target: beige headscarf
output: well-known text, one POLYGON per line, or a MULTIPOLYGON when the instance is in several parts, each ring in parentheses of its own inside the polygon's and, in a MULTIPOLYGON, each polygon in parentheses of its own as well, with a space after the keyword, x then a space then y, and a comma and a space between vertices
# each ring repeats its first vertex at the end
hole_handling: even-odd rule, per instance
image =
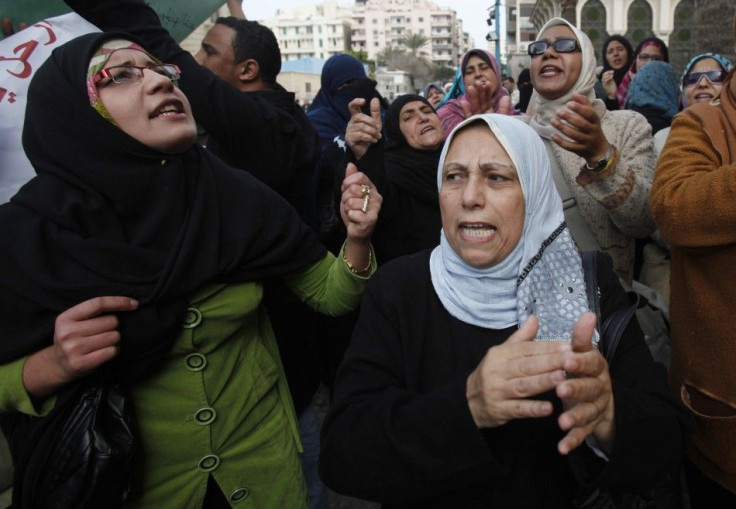
POLYGON ((529 124, 541 137, 550 138, 551 134, 556 133, 561 134, 548 122, 555 117, 555 112, 572 99, 573 94, 579 93, 589 98, 600 118, 605 112, 605 104, 601 101, 596 99, 594 88, 596 80, 595 70, 597 65, 593 45, 586 34, 563 18, 552 18, 542 28, 539 32, 541 36, 547 29, 555 26, 564 25, 570 28, 574 34, 581 48, 582 54, 582 67, 577 80, 571 89, 564 95, 554 100, 550 100, 543 97, 535 90, 532 94, 527 112, 529 118, 529 124))

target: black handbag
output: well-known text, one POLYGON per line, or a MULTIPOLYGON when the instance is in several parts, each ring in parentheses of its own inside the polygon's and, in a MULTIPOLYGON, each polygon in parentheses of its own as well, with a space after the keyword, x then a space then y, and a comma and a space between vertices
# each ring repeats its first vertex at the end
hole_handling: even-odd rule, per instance
MULTIPOLYGON (((679 469, 659 476, 647 483, 625 486, 594 487, 579 495, 574 502, 575 509, 682 509, 683 505, 679 469)), ((595 251, 582 252, 582 263, 589 308, 598 316, 599 350, 609 364, 613 364, 619 342, 625 330, 636 313, 639 303, 639 296, 634 292, 628 292, 629 305, 621 308, 612 313, 601 323, 600 296, 597 279, 597 257, 601 255, 595 251)))
POLYGON ((17 509, 90 509, 122 507, 130 491, 134 441, 125 395, 117 388, 84 381, 59 393, 55 409, 44 419, 16 414, 11 421, 5 420, 4 424, 16 465, 12 508, 17 509))

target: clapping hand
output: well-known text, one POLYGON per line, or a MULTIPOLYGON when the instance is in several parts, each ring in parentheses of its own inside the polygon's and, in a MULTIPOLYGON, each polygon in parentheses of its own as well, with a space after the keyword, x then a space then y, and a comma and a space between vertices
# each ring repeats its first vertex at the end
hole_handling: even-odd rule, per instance
POLYGON ((596 322, 595 314, 589 312, 582 315, 573 329, 572 342, 572 351, 567 356, 564 362, 564 369, 567 374, 567 379, 556 386, 556 395, 562 399, 565 410, 558 418, 558 424, 563 431, 567 431, 566 436, 558 443, 558 449, 561 454, 567 454, 581 444, 592 433, 604 451, 610 452, 615 433, 615 414, 611 380, 607 362, 602 355, 591 343, 596 322))

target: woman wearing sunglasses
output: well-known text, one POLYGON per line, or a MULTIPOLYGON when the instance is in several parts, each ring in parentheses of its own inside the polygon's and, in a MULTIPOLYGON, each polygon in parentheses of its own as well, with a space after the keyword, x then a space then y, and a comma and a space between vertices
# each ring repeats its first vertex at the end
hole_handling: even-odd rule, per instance
MULTIPOLYGON (((694 104, 703 102, 708 103, 717 97, 720 93, 727 75, 734 68, 731 61, 719 54, 713 53, 703 53, 692 58, 685 67, 681 80, 682 104, 684 108, 688 108, 694 104)), ((670 133, 670 127, 657 132, 654 136, 654 148, 656 156, 659 156, 670 133)))
POLYGON ((585 34, 562 18, 553 18, 542 28, 539 40, 530 44, 528 50, 531 57, 531 79, 534 89, 526 119, 544 141, 549 155, 558 191, 564 199, 566 221, 580 249, 605 251, 612 256, 616 273, 626 281, 631 281, 633 274, 634 238, 649 236, 655 228, 648 212, 648 199, 654 164, 650 128, 645 118, 631 111, 607 111, 603 101, 596 99, 594 90, 596 62, 592 44, 585 34))

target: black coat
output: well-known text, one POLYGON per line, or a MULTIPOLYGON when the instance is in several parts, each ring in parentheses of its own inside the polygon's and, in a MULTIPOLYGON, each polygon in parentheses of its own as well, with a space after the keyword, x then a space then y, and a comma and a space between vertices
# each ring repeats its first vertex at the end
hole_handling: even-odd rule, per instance
MULTIPOLYGON (((681 409, 668 392, 663 366, 654 363, 635 320, 625 331, 611 369, 616 410, 616 438, 608 464, 584 444, 566 458, 557 453, 556 445, 563 435, 556 423, 562 407, 555 395, 547 394, 557 410, 550 418, 514 420, 501 427, 479 431, 474 424, 466 398, 466 380, 490 347, 504 342, 515 329, 490 330, 470 325, 451 316, 442 305, 430 281, 429 250, 397 259, 378 271, 363 299, 360 318, 336 382, 333 403, 323 429, 320 469, 324 482, 338 492, 383 503, 385 508, 572 508, 572 500, 581 484, 607 485, 641 481, 678 463, 683 452, 681 409), (576 477, 570 467, 575 463, 584 474, 576 477)), ((599 263, 602 317, 629 303, 609 264, 599 263)))
MULTIPOLYGON (((111 2, 95 0, 67 0, 68 4, 89 21, 106 31, 117 30, 133 34, 143 41, 152 54, 164 62, 176 64, 182 70, 179 85, 189 100, 196 120, 209 134, 207 149, 234 167, 248 172, 282 196, 297 210, 302 219, 306 219, 309 186, 319 154, 318 135, 304 112, 295 104, 294 95, 278 85, 272 90, 253 92, 240 91, 197 63, 189 53, 182 49, 161 25, 157 13, 145 3, 132 0, 111 2)), ((301 411, 310 401, 320 382, 317 315, 279 281, 267 281, 264 302, 268 309, 297 411, 301 411)))

